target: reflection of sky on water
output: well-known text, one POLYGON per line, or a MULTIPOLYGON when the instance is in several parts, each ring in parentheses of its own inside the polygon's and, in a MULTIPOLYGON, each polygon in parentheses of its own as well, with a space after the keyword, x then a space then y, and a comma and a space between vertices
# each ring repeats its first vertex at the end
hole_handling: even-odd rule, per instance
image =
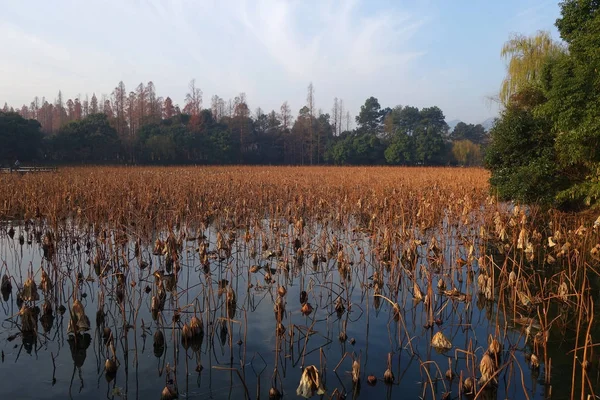
MULTIPOLYGON (((180 394, 185 398, 244 399, 244 387, 236 372, 213 368, 237 368, 243 376, 251 398, 268 397, 274 367, 276 340, 273 306, 278 283, 285 279, 281 273, 274 274, 275 285, 267 287, 262 270, 250 276, 253 287, 249 288, 246 281, 248 266, 259 261, 244 259, 244 245, 240 244, 230 263, 213 261, 211 266, 214 289, 219 279, 229 279, 237 294, 237 314, 228 331, 234 349, 230 351, 228 335, 223 346, 217 332, 213 338, 208 336, 207 320, 215 323, 227 314, 222 306, 225 296, 217 300, 219 308, 204 312, 205 334, 200 352, 186 351, 180 344, 174 349, 171 329, 165 329, 167 345, 163 358, 157 359, 153 353, 152 334, 157 327, 150 314, 150 295, 142 290, 155 281, 150 273, 161 267, 162 259, 153 255, 150 269, 134 274, 136 296, 143 298, 135 331, 130 329, 126 341, 117 341, 117 355, 120 365, 115 380, 108 384, 103 374, 106 352, 98 353, 101 336, 94 330, 98 282, 84 282, 82 292, 88 295, 82 300, 92 324, 91 341, 81 368, 75 368, 66 330, 69 314, 57 316, 49 333, 39 338, 30 355, 21 345, 23 339, 6 340, 19 331, 6 319, 18 313, 15 301, 16 287, 8 303, 1 303, 0 347, 5 357, 0 369, 5 384, 0 390, 3 398, 63 399, 70 394, 74 398, 119 398, 119 393, 131 398, 158 398, 165 384, 165 374, 157 374, 167 361, 173 366, 177 351, 179 362, 175 365, 180 394), (142 338, 141 321, 149 330, 146 339, 142 338), (204 368, 199 375, 195 370, 199 362, 204 368), (235 277, 231 270, 244 271, 235 277), (128 360, 123 357, 127 348, 128 360)), ((489 304, 479 303, 476 294, 469 305, 449 300, 434 290, 436 315, 443 323, 430 330, 425 328, 426 312, 423 303, 415 304, 412 299, 412 282, 403 274, 398 299, 409 338, 402 324, 394 321, 390 304, 383 299, 375 310, 372 287, 366 295, 360 284, 372 282, 359 261, 358 246, 368 254, 369 239, 356 232, 340 239, 355 264, 350 284, 351 307, 339 320, 332 306, 343 286, 333 259, 314 270, 308 254, 301 272, 295 274, 291 252, 289 256, 290 273, 286 303, 287 316, 284 320, 287 340, 292 323, 300 327, 294 330, 296 341, 290 350, 286 344, 279 356, 278 388, 282 385, 288 398, 297 398, 295 391, 301 376, 302 350, 307 344, 304 365, 326 366, 325 385, 330 395, 335 388, 347 391, 352 399, 351 358, 346 358, 335 374, 334 369, 347 351, 360 359, 362 384, 358 398, 418 398, 425 391, 428 399, 431 395, 427 372, 433 377, 439 374, 433 360, 444 375, 451 359, 454 372, 466 371, 464 354, 454 350, 472 347, 480 359, 487 346, 487 336, 495 332, 495 320, 504 321, 489 304), (455 348, 444 355, 433 350, 430 345, 432 335, 440 329, 452 342, 455 348), (397 384, 387 387, 382 380, 388 352, 394 353, 392 367, 397 384), (308 317, 301 315, 299 298, 302 287, 309 293, 309 301, 317 311, 308 317), (366 377, 373 374, 381 380, 373 387, 366 384, 366 377), (345 319, 347 340, 341 343, 338 338, 345 319), (311 325, 314 333, 307 342, 302 335, 311 325), (412 356, 411 345, 418 356, 412 356)), ((39 266, 45 264, 40 246, 36 243, 20 245, 16 237, 0 236, 0 253, 3 275, 8 269, 19 284, 24 281, 31 265, 39 285, 39 266)), ((181 305, 193 303, 199 296, 201 308, 206 278, 200 267, 195 242, 188 242, 182 256, 182 268, 178 284, 181 305)), ((59 247, 62 271, 77 271, 96 278, 82 244, 78 253, 71 243, 59 247)), ((520 371, 516 368, 499 384, 498 398, 523 398, 520 371)), ((523 358, 524 353, 520 351, 515 354, 522 366, 529 398, 543 398, 543 386, 535 384, 523 358)), ((113 315, 106 316, 113 331, 122 332, 122 320, 111 297, 107 296, 106 305, 113 315)), ((446 389, 458 393, 458 379, 451 382, 437 378, 433 383, 438 399, 446 389)), ((504 346, 524 347, 524 333, 518 328, 508 332, 504 346)), ((569 358, 556 356, 555 371, 570 373, 569 358)), ((461 292, 476 293, 474 281, 470 285, 465 273, 463 282, 457 287, 461 292)), ((72 281, 67 280, 59 303, 67 305, 66 298, 73 292, 72 281)), ((169 293, 164 316, 170 323, 172 316, 172 300, 169 293)), ((277 259, 261 260, 261 265, 277 266, 277 259)), ((366 264, 370 272, 375 258, 367 255, 366 264)), ((184 312, 181 319, 185 321, 193 314, 184 312)), ((391 297, 387 285, 381 294, 391 297)), ((215 236, 211 232, 209 239, 214 248, 215 236)), ((143 253, 149 260, 151 248, 143 253)), ((128 313, 128 323, 133 324, 132 316, 128 313)))

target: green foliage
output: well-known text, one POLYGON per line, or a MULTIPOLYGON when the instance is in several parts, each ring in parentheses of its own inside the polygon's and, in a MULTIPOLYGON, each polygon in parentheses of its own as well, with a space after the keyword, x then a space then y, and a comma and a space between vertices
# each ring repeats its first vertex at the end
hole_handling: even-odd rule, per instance
POLYGON ((329 163, 337 165, 345 165, 349 164, 352 157, 352 142, 348 135, 345 135, 338 138, 329 146, 328 150, 325 155, 325 160, 329 163))
POLYGON ((560 3, 561 11, 561 17, 556 20, 556 25, 564 41, 570 43, 578 36, 580 32, 584 32, 589 21, 595 18, 600 8, 600 1, 596 0, 565 0, 560 3))
POLYGON ((375 97, 369 97, 361 107, 359 115, 356 118, 356 122, 360 131, 375 134, 380 133, 384 114, 378 101, 375 97))
POLYGON ((406 134, 399 134, 394 136, 391 142, 384 152, 387 164, 398 165, 413 165, 416 161, 415 146, 415 138, 406 134))
POLYGON ((31 161, 38 157, 42 142, 42 135, 40 131, 40 125, 37 121, 25 119, 18 114, 13 112, 0 112, 0 162, 10 164, 14 163, 17 159, 21 161, 31 161))
POLYGON ((385 122, 386 137, 389 141, 389 145, 385 151, 385 158, 388 163, 398 165, 398 164, 407 165, 417 164, 422 165, 439 165, 447 162, 445 136, 447 136, 448 129, 443 112, 437 107, 424 108, 420 110, 415 107, 399 107, 394 108, 386 117, 385 122))
POLYGON ((444 140, 440 132, 434 129, 430 129, 425 128, 420 131, 419 130, 416 136, 415 145, 416 154, 415 154, 417 163, 424 165, 441 165, 446 161, 445 159, 446 149, 444 140))
POLYGON ((455 127, 450 136, 453 142, 466 140, 472 143, 477 144, 482 144, 486 142, 487 138, 486 132, 484 127, 480 124, 475 125, 471 124, 467 124, 463 122, 459 122, 455 127))
POLYGON ((486 152, 486 165, 492 172, 490 183, 497 189, 497 193, 501 199, 512 199, 520 202, 529 203, 537 202, 544 204, 551 204, 554 198, 564 185, 556 165, 554 146, 554 136, 551 132, 551 125, 545 118, 536 118, 531 110, 525 110, 512 105, 505 110, 491 132, 491 143, 486 152))
MULTIPOLYGON (((491 183, 496 186, 501 197, 530 202, 537 201, 562 207, 577 208, 594 205, 600 197, 600 102, 600 74, 600 2, 592 0, 568 0, 561 3, 562 16, 557 21, 557 26, 562 37, 568 45, 568 49, 541 57, 535 65, 535 74, 528 73, 535 77, 512 94, 508 105, 499 122, 492 132, 492 142, 486 160, 492 171, 491 183), (508 164, 504 159, 515 160, 508 164)), ((523 54, 515 54, 516 58, 522 58, 523 54)))
POLYGON ((56 135, 50 138, 50 146, 53 150, 53 159, 57 161, 70 162, 93 163, 115 162, 119 160, 120 142, 116 130, 109 124, 108 117, 104 114, 92 114, 80 121, 73 121, 62 127, 56 135))
MULTIPOLYGON (((329 113, 316 113, 307 106, 301 108, 295 121, 291 119, 289 109, 282 108, 282 116, 275 112, 263 113, 260 107, 252 116, 244 98, 241 94, 231 105, 228 113, 222 100, 213 99, 212 109, 189 108, 190 114, 182 113, 168 101, 161 120, 160 113, 147 118, 124 109, 115 111, 109 102, 104 103, 106 114, 92 114, 81 120, 75 119, 44 139, 47 159, 61 163, 208 164, 246 163, 251 164, 291 164, 314 165, 325 163, 341 165, 373 165, 387 163, 397 165, 439 165, 451 162, 451 139, 443 112, 437 107, 419 109, 411 106, 382 109, 376 97, 369 97, 361 108, 356 129, 341 132, 342 115, 339 108, 334 110, 333 127, 329 113)), ((480 126, 465 125, 466 130, 456 130, 456 137, 480 140, 480 126)), ((35 140, 22 141, 24 149, 33 153, 41 153, 35 140)), ((4 158, 13 158, 14 149, 12 145, 0 149, 4 158)), ((22 125, 16 131, 26 130, 22 125)), ((39 133, 39 124, 33 128, 39 133)))
POLYGON ((139 130, 139 141, 137 146, 140 161, 148 163, 177 164, 202 163, 225 164, 233 162, 234 158, 232 134, 226 125, 215 122, 210 113, 205 110, 195 117, 177 116, 157 124, 150 124, 142 126, 139 130))
POLYGON ((453 141, 451 150, 454 160, 460 165, 465 165, 469 166, 476 165, 480 165, 482 161, 481 146, 472 142, 472 141, 465 139, 461 140, 453 141))
POLYGON ((507 70, 507 74, 502 84, 499 96, 501 101, 506 105, 510 102, 511 96, 518 92, 526 86, 533 84, 539 81, 542 70, 548 59, 560 56, 566 52, 563 46, 552 39, 549 32, 540 31, 536 34, 531 36, 525 36, 517 34, 512 36, 503 46, 500 55, 508 61, 507 70))
POLYGON ((354 133, 347 133, 334 142, 330 150, 327 154, 327 160, 337 165, 371 165, 382 164, 384 161, 384 154, 385 146, 379 138, 371 134, 358 132, 354 133))

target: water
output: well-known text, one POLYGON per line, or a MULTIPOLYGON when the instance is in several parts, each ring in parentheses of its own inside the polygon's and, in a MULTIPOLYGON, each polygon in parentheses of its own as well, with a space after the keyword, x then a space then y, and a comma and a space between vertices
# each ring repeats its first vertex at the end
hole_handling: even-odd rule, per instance
MULTIPOLYGON (((44 234, 50 227, 16 222, 14 236, 0 235, 1 273, 12 277, 13 289, 7 301, 0 302, 0 348, 2 352, 0 397, 48 399, 159 398, 167 382, 177 387, 179 398, 208 399, 268 398, 271 387, 277 388, 286 398, 299 398, 296 393, 303 367, 314 365, 319 371, 328 397, 346 393, 348 398, 441 398, 446 393, 455 398, 459 397, 459 375, 479 377, 479 361, 487 349, 489 335, 498 337, 503 349, 499 365, 505 365, 493 390, 483 390, 483 398, 542 399, 548 393, 543 370, 530 369, 526 357, 536 351, 525 333, 526 327, 510 321, 510 315, 477 293, 478 249, 469 257, 469 249, 453 230, 446 230, 442 253, 446 258, 438 270, 427 256, 427 242, 415 247, 420 257, 413 271, 410 261, 382 263, 382 252, 371 235, 360 230, 318 226, 307 227, 301 237, 291 223, 270 224, 267 220, 259 230, 252 228, 246 241, 244 229, 226 231, 223 242, 235 232, 230 251, 217 252, 217 235, 215 227, 174 230, 174 238, 179 239, 177 283, 174 291, 168 291, 163 312, 155 320, 151 312, 152 296, 157 294, 155 271, 166 271, 168 256, 153 254, 154 238, 167 239, 166 231, 138 243, 133 232, 80 229, 67 225, 53 231, 55 254, 44 254, 44 234), (40 318, 34 335, 21 335, 22 318, 18 317, 17 288, 22 286, 30 272, 38 285, 39 301, 29 303, 41 308, 46 300, 52 308, 52 317, 40 318), (69 309, 75 297, 80 299, 90 320, 90 330, 75 335, 67 332, 69 309), (113 356, 95 319, 103 296, 104 324, 112 333, 118 370, 113 377, 105 372, 105 361, 113 356), (195 315, 202 319, 204 335, 189 346, 181 342, 181 327, 195 315), (430 323, 427 304, 414 301, 413 275, 425 296, 429 274, 432 279, 433 297, 431 301, 435 323, 430 323), (278 337, 274 308, 280 286, 285 288, 284 334, 278 337), (432 336, 440 330, 454 346, 443 354, 430 347, 432 336), (440 278, 466 296, 456 301, 441 293, 436 286, 440 278), (203 266, 197 236, 206 235, 208 266, 203 266), (40 287, 41 267, 47 272, 54 286, 45 294, 40 287), (165 350, 153 347, 153 336, 157 330, 164 332, 165 350), (360 362, 360 385, 352 384, 352 359, 360 362), (390 353, 394 384, 382 381, 390 353), (294 238, 300 237, 305 260, 300 263, 294 249, 294 238), (307 315, 302 315, 301 291, 314 310, 307 315), (400 305, 400 318, 395 319, 393 306, 377 292, 400 305), (236 302, 228 308, 228 287, 235 292, 236 302), (102 255, 99 275, 95 263, 98 252, 102 255), (367 382, 370 374, 378 378, 374 387, 367 382), (468 264, 457 268, 459 258, 468 259, 468 264), (219 296, 222 279, 230 282, 219 296), (338 296, 345 309, 336 312, 338 296), (445 378, 449 369, 456 375, 451 381, 445 378), (314 264, 311 255, 315 253, 323 259, 314 264), (61 304, 68 309, 62 316, 57 310, 61 304), (250 272, 250 266, 261 266, 259 272, 250 272), (473 352, 476 358, 474 366, 467 350, 473 352), (380 278, 384 284, 378 290, 375 283, 380 278), (123 290, 123 300, 118 299, 117 290, 123 290), (264 280, 268 270, 273 278, 264 280), (125 283, 118 283, 122 272, 125 283)), ((552 331, 549 354, 553 361, 553 398, 569 398, 572 358, 565 353, 574 347, 574 340, 552 331)), ((394 248, 392 260, 399 259, 403 249, 394 248)))

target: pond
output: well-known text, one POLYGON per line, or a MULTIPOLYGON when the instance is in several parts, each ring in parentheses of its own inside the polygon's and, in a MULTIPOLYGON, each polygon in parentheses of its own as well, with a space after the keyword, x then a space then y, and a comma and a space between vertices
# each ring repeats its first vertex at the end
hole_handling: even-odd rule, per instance
MULTIPOLYGON (((544 384, 543 368, 530 367, 537 324, 510 320, 513 311, 498 310, 498 300, 487 300, 478 287, 479 256, 458 243, 458 232, 447 238, 446 263, 436 267, 431 243, 413 243, 397 266, 382 261, 368 232, 317 227, 311 229, 282 223, 268 236, 256 236, 234 229, 223 235, 212 229, 186 229, 157 235, 158 241, 144 243, 121 232, 85 232, 72 227, 54 233, 47 226, 31 224, 7 224, 14 232, 1 238, 2 273, 10 278, 13 289, 0 308, 2 319, 2 374, 6 383, 0 390, 5 398, 159 398, 166 387, 181 398, 235 399, 268 397, 272 387, 286 398, 295 398, 304 369, 314 364, 326 396, 345 395, 349 398, 406 398, 456 396, 464 392, 465 378, 479 379, 479 364, 473 365, 488 350, 490 337, 497 338, 499 363, 511 363, 483 394, 489 398, 544 398, 551 386, 544 384), (19 312, 22 301, 35 308, 35 332, 22 334, 27 316, 19 312), (450 350, 432 348, 432 337, 439 331, 451 342, 450 350), (36 283, 36 294, 25 288, 28 277, 36 283), (153 300, 163 297, 164 306, 158 313, 153 300), (353 383, 353 360, 358 361, 357 382, 353 383), (384 380, 388 367, 393 377, 389 383, 384 380), (88 320, 76 316, 80 306, 88 320), (189 329, 193 317, 199 326, 189 329), (71 318, 79 321, 69 328, 71 318)), ((570 383, 571 359, 566 356, 568 340, 560 335, 549 339, 554 381, 570 383)), ((551 385, 554 398, 568 398, 568 385, 551 385)))
POLYGON ((221 399, 311 398, 562 399, 599 395, 598 338, 600 247, 600 218, 539 212, 497 202, 486 193, 486 175, 479 170, 423 169, 310 169, 294 168, 132 169, 108 168, 63 170, 51 176, 5 177, 0 195, 0 269, 2 298, 0 304, 1 398, 72 399, 162 398, 221 399))

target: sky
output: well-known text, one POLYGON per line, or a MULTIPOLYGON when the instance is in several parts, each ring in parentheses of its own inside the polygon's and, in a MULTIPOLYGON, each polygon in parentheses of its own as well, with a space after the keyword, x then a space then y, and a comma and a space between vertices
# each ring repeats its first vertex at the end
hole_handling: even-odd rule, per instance
POLYGON ((60 89, 64 99, 104 94, 109 96, 120 80, 130 92, 141 82, 153 81, 159 96, 169 96, 183 108, 189 80, 194 79, 204 94, 204 107, 210 107, 210 99, 215 93, 226 100, 244 92, 250 109, 278 110, 284 101, 289 101, 294 117, 306 102, 307 85, 313 82, 316 107, 331 113, 334 96, 343 99, 345 107, 354 117, 369 96, 377 97, 382 107, 407 106, 440 106, 448 121, 456 119, 475 124, 498 114, 498 104, 492 101, 505 74, 505 63, 500 56, 501 45, 514 33, 532 34, 539 30, 548 30, 558 39, 554 23, 559 14, 558 0, 275 0, 34 0, 26 1, 0 0, 0 105, 5 102, 16 108, 30 103, 36 95, 54 101, 60 89))

